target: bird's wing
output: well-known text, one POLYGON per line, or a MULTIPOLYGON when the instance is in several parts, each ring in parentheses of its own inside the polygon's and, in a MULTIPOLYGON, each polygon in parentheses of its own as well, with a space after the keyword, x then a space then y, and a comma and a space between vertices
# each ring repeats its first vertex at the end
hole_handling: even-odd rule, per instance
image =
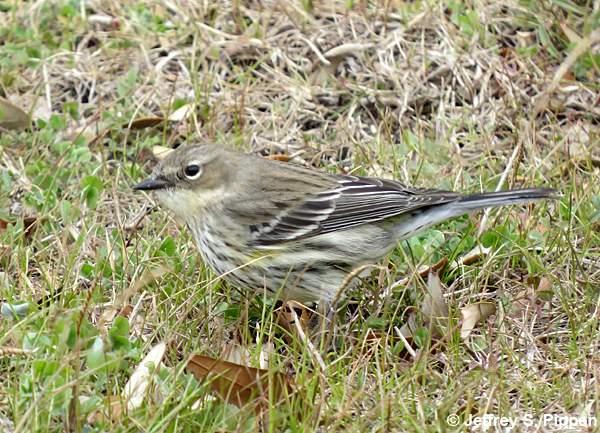
POLYGON ((267 247, 286 242, 307 238, 321 234, 337 231, 398 216, 410 211, 427 206, 445 203, 456 200, 460 194, 447 191, 410 188, 396 181, 353 176, 338 176, 335 187, 305 196, 302 201, 282 210, 268 221, 250 225, 254 246, 259 247, 267 247))

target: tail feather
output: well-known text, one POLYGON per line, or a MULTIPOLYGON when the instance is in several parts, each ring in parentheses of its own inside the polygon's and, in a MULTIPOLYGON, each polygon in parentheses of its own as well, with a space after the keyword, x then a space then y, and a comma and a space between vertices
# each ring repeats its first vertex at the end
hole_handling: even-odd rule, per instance
POLYGON ((451 218, 474 212, 486 208, 514 204, 520 204, 545 199, 551 199, 560 197, 560 195, 555 189, 529 188, 531 189, 512 190, 482 193, 464 196, 450 202, 441 204, 437 204, 420 210, 419 218, 410 218, 402 220, 396 225, 395 230, 396 240, 404 239, 413 235, 427 228, 451 218))
POLYGON ((531 188, 527 189, 510 190, 494 192, 489 192, 464 196, 454 203, 467 212, 485 208, 514 204, 521 204, 544 199, 558 198, 560 195, 556 190, 545 188, 531 188))

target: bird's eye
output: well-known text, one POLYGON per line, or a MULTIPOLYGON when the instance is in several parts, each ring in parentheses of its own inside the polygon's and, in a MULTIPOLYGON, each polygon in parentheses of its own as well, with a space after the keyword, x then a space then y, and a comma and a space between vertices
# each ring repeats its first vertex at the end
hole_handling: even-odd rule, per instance
POLYGON ((202 168, 200 164, 195 162, 191 163, 185 167, 184 172, 185 176, 190 180, 195 180, 199 178, 202 173, 202 168))

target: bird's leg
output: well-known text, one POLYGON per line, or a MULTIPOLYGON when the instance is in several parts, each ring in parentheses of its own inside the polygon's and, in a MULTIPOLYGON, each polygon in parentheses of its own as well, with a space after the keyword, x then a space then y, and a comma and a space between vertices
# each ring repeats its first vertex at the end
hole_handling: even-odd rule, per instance
POLYGON ((313 340, 316 346, 327 352, 332 341, 332 337, 334 332, 335 308, 335 304, 325 301, 320 301, 317 307, 316 313, 311 321, 313 340))

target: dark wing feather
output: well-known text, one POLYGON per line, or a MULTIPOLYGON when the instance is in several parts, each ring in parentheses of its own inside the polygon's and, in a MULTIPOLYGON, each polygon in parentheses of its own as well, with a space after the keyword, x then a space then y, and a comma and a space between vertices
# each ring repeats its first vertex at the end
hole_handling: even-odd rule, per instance
POLYGON ((407 212, 423 207, 455 201, 461 195, 447 191, 410 188, 396 181, 352 176, 337 176, 337 186, 308 196, 302 202, 283 211, 275 218, 267 223, 251 226, 255 246, 273 246, 279 243, 302 239, 396 217, 407 212))

